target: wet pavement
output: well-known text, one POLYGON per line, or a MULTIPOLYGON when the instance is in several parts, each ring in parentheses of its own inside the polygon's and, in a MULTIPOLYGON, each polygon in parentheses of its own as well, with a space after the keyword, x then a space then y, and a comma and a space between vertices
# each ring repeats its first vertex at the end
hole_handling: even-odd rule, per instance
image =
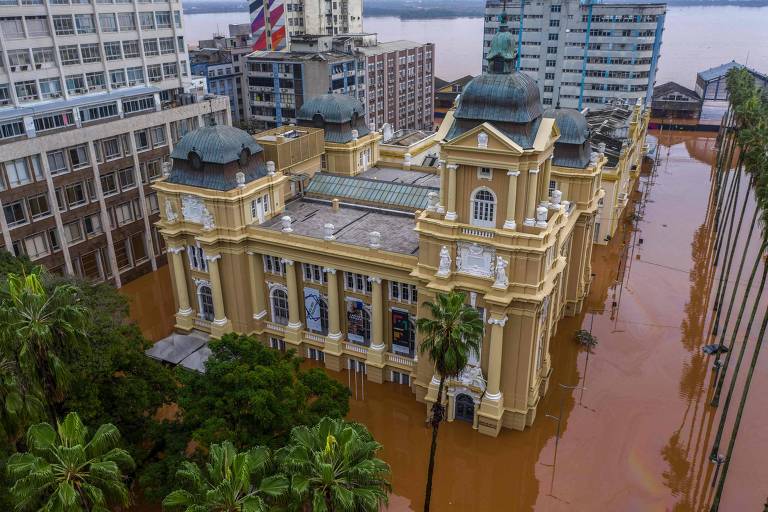
MULTIPOLYGON (((607 246, 595 246, 593 263, 594 283, 582 315, 562 320, 551 346, 554 371, 548 393, 541 403, 534 426, 522 432, 504 430, 496 439, 477 434, 467 422, 444 424, 440 429, 432 510, 493 511, 706 511, 712 495, 710 484, 714 468, 708 459, 719 416, 708 404, 711 393, 711 361, 700 352, 703 345, 710 342, 711 298, 717 283, 711 263, 710 212, 708 208, 715 140, 712 134, 663 133, 660 138, 660 164, 654 177, 643 176, 632 199, 641 218, 635 230, 629 221, 607 246), (591 329, 600 342, 589 354, 572 340, 577 328, 591 329), (559 416, 561 437, 555 442, 559 416), (562 390, 560 384, 578 389, 562 390)), ((425 409, 404 386, 389 383, 381 385, 357 382, 348 418, 365 423, 384 448, 381 456, 392 466, 393 494, 389 510, 420 510, 422 502, 430 432, 425 423, 425 409)), ((741 427, 720 511, 760 511, 768 493, 768 470, 763 462, 768 454, 768 431, 764 427, 768 410, 766 358, 763 353, 741 427)), ((171 287, 166 268, 154 276, 128 284, 122 291, 137 298, 133 313, 149 337, 157 340, 172 330, 173 305, 167 291, 157 294, 162 303, 148 304, 158 286, 171 287)), ((352 378, 344 371, 334 376, 346 384, 352 378)))

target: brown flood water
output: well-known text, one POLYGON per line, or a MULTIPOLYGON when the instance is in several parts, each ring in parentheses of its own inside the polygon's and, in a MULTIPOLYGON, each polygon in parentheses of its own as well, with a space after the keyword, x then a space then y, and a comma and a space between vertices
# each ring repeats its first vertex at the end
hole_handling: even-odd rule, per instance
MULTIPOLYGON (((711 363, 699 348, 710 341, 711 299, 717 284, 711 264, 708 205, 715 138, 709 134, 665 134, 661 136, 660 165, 650 185, 645 175, 633 197, 643 216, 635 232, 628 226, 608 246, 595 248, 593 267, 596 277, 582 316, 561 320, 556 338, 551 344, 554 371, 548 394, 540 405, 534 426, 523 432, 504 431, 495 439, 476 434, 469 424, 456 421, 440 428, 432 510, 491 511, 706 511, 712 495, 710 483, 714 469, 708 458, 719 415, 707 404, 711 395, 711 363), (591 327, 600 344, 589 355, 572 341, 574 330, 591 327), (555 448, 556 421, 544 415, 558 416, 562 405, 561 439, 555 448), (559 384, 586 388, 573 391, 560 390, 559 384), (647 188, 647 202, 639 202, 647 188)), ((381 455, 392 467, 393 494, 388 510, 418 510, 422 507, 430 434, 424 422, 425 410, 402 385, 368 383, 353 396, 349 418, 364 423, 384 447, 381 455)), ((768 492, 768 471, 764 463, 768 453, 768 394, 759 392, 767 386, 766 358, 762 356, 743 419, 720 511, 761 510, 768 492)), ((122 291, 135 299, 132 313, 150 338, 157 339, 171 331, 173 309, 167 268, 127 285, 122 291)), ((349 376, 344 372, 333 375, 346 384, 349 376)), ((722 452, 731 432, 727 428, 722 452)))

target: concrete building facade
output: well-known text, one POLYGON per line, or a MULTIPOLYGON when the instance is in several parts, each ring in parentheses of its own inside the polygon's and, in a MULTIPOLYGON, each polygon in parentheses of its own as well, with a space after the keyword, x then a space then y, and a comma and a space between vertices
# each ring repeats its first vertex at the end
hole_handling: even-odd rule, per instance
POLYGON ((308 98, 327 93, 350 95, 364 103, 367 124, 378 128, 387 123, 395 129, 431 129, 434 116, 434 45, 400 41, 379 43, 375 34, 346 34, 341 36, 298 36, 293 39, 290 52, 255 52, 247 57, 248 110, 250 118, 262 129, 296 122, 296 113, 308 98))
POLYGON ((204 124, 204 116, 217 117, 220 122, 230 122, 226 99, 213 97, 205 101, 189 92, 189 64, 184 40, 180 3, 173 1, 157 3, 127 2, 113 3, 13 1, 0 4, 0 207, 0 242, 5 250, 25 256, 53 270, 97 280, 108 280, 118 285, 156 267, 164 261, 164 245, 153 226, 159 212, 158 198, 148 185, 160 177, 170 149, 185 133, 204 124))
POLYGON ((545 0, 538 2, 487 0, 485 11, 483 57, 487 55, 491 40, 498 29, 500 17, 505 3, 511 33, 516 36, 519 53, 515 67, 537 80, 544 104, 572 108, 599 108, 620 98, 634 104, 638 98, 650 104, 660 54, 666 7, 663 3, 640 4, 636 3, 616 4, 574 0, 545 0))
MULTIPOLYGON (((480 353, 472 356, 459 376, 448 379, 445 396, 449 421, 468 420, 480 433, 496 436, 502 427, 522 430, 533 422, 553 371, 548 345, 562 316, 578 314, 591 284, 590 261, 605 155, 592 150, 586 118, 572 109, 543 109, 535 81, 513 69, 510 34, 502 32, 494 42, 489 71, 468 83, 455 109, 449 111, 439 131, 429 136, 415 132, 411 148, 398 143, 391 147, 364 123, 361 101, 326 94, 299 108, 297 125, 253 137, 227 127, 207 127, 187 135, 176 147, 171 174, 154 184, 162 204, 159 228, 169 248, 179 331, 198 330, 216 337, 230 331, 249 333, 278 350, 293 348, 333 370, 348 369, 376 382, 389 381, 409 387, 417 399, 428 404, 437 400, 437 380, 428 357, 418 354, 421 338, 415 327, 416 319, 430 313, 422 304, 442 292, 463 291, 467 304, 479 310, 486 326, 480 353), (275 144, 285 146, 285 167, 265 159, 276 152, 275 144), (297 174, 310 175, 302 195, 290 185, 297 174), (411 156, 432 153, 440 158, 416 163, 411 156), (323 130, 324 148, 319 148, 314 130, 323 130)), ((402 134, 389 140, 401 142, 408 138, 402 134)))

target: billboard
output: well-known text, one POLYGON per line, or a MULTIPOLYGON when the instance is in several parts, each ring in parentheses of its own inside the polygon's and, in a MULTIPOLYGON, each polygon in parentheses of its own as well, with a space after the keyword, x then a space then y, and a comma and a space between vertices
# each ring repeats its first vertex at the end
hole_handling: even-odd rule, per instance
POLYGON ((287 44, 287 37, 285 23, 285 0, 255 0, 249 4, 251 23, 251 32, 254 42, 252 46, 252 50, 280 50, 285 48, 287 44))

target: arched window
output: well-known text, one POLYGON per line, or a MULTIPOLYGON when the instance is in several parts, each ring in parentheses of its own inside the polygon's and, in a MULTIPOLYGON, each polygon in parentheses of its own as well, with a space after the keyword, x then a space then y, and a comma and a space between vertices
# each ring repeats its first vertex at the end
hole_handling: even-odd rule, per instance
POLYGON ((481 188, 476 191, 473 196, 471 202, 471 224, 483 227, 495 227, 496 200, 494 195, 489 189, 481 188))
POLYGON ((214 321, 214 308, 211 288, 207 285, 201 285, 198 290, 199 314, 202 319, 209 321, 214 321))
POLYGON ((282 289, 278 288, 272 291, 272 314, 273 322, 282 325, 288 325, 289 321, 289 309, 287 292, 282 289))

